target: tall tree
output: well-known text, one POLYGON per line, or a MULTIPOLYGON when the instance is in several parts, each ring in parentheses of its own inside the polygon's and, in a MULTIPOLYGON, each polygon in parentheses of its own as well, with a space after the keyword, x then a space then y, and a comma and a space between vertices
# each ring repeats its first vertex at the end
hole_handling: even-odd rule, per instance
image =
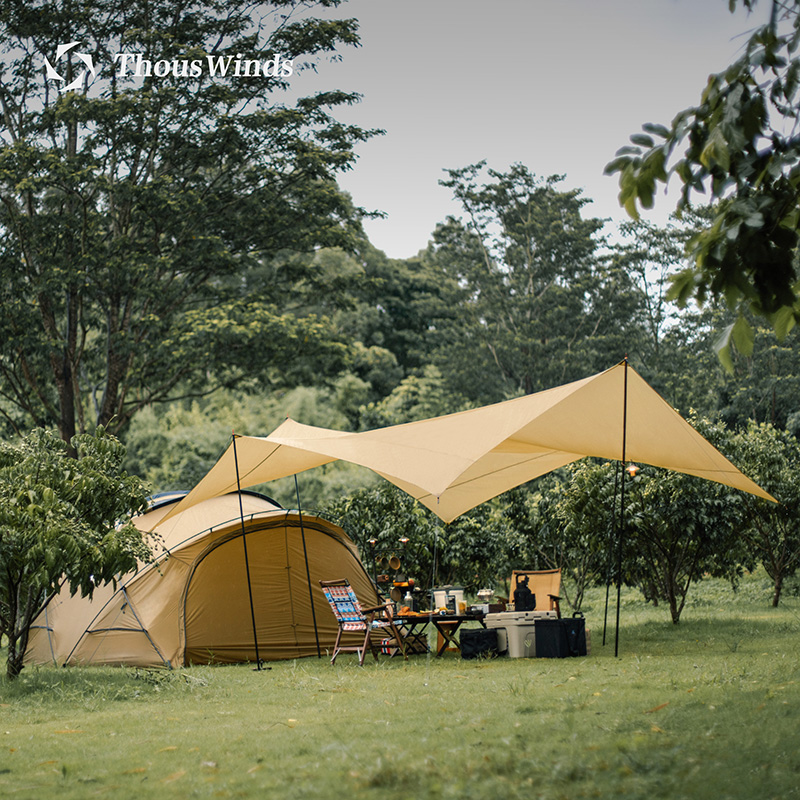
MULTIPOLYGON (((505 395, 533 392, 584 375, 600 363, 604 368, 624 356, 625 332, 620 329, 611 309, 599 301, 606 287, 626 277, 621 273, 611 276, 597 256, 601 221, 581 215, 587 201, 578 190, 560 190, 562 175, 539 179, 518 163, 504 173, 489 169, 482 162, 449 172, 442 184, 451 189, 465 212, 461 219, 451 218, 437 228, 428 256, 462 286, 463 298, 457 325, 447 329, 450 340, 440 352, 439 367, 451 375, 461 393, 475 400, 498 399, 505 395)), ((618 282, 614 291, 605 292, 606 299, 618 304, 631 295, 618 282)))
MULTIPOLYGON (((723 298, 731 308, 767 316, 778 335, 784 335, 800 318, 800 285, 797 270, 797 249, 800 224, 800 139, 795 128, 800 117, 800 57, 796 54, 800 39, 800 0, 771 0, 769 20, 750 35, 742 50, 742 56, 722 72, 710 76, 697 105, 677 113, 670 126, 648 123, 606 168, 607 173, 619 173, 620 201, 632 217, 652 206, 657 184, 676 176, 682 185, 678 212, 689 210, 697 193, 709 196, 715 204, 709 222, 687 244, 691 265, 676 277, 672 295, 684 302, 693 297, 702 303, 710 296, 723 298)), ((727 340, 747 354, 752 350, 753 329, 743 314, 727 330, 727 340)), ((738 7, 754 10, 758 0, 728 0, 732 12, 738 7)), ((719 350, 729 367, 729 346, 719 350)))
MULTIPOLYGON (((255 3, 244 0, 147 0, 137 3, 9 0, 0 7, 0 45, 6 62, 0 80, 3 123, 0 147, 0 237, 3 249, 0 286, 0 414, 9 428, 55 424, 66 441, 77 431, 104 424, 120 430, 140 407, 184 393, 202 394, 254 374, 281 380, 275 361, 305 365, 319 356, 327 365, 342 354, 341 346, 329 348, 330 330, 318 320, 287 313, 255 291, 247 294, 224 280, 277 253, 351 244, 360 234, 360 212, 336 187, 335 176, 353 163, 353 146, 374 133, 336 121, 334 109, 357 101, 357 95, 335 90, 289 101, 293 70, 333 55, 340 46, 358 44, 356 20, 314 18, 313 7, 337 7, 342 0, 277 0, 255 3)), ((322 372, 318 362, 304 376, 322 372)))
POLYGON ((639 294, 641 301, 637 308, 645 336, 641 346, 640 356, 645 363, 655 367, 654 372, 658 371, 662 345, 667 331, 676 322, 677 308, 666 299, 670 276, 684 263, 683 247, 686 236, 684 229, 672 223, 662 228, 641 220, 625 223, 620 226, 620 240, 613 245, 614 262, 630 275, 639 294))
POLYGON ((385 348, 394 354, 404 377, 428 364, 437 342, 437 333, 442 324, 458 316, 457 304, 460 294, 455 282, 421 255, 406 259, 390 259, 383 253, 368 245, 361 248, 355 257, 361 268, 360 279, 351 286, 351 295, 355 301, 354 308, 340 323, 350 336, 370 347, 376 346, 385 348))

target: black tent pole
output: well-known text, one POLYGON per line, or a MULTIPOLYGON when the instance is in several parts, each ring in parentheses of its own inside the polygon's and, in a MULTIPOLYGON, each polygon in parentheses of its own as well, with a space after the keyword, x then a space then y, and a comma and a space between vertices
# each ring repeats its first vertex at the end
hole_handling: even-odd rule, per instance
POLYGON ((621 500, 618 545, 617 574, 617 594, 615 640, 615 657, 618 657, 619 645, 619 630, 622 574, 623 544, 625 529, 625 477, 624 468, 626 457, 627 411, 628 359, 626 354, 624 361, 623 421, 622 442, 622 469, 620 494, 621 500))
POLYGON ((257 633, 252 589, 245 527, 238 461, 236 445, 236 436, 234 432, 232 438, 239 504, 242 534, 249 600, 254 641, 256 660, 257 665, 256 670, 261 671, 262 667, 259 653, 257 633))
POLYGON ((294 478, 298 508, 298 513, 300 525, 307 579, 315 637, 318 658, 321 658, 321 652, 315 611, 315 607, 308 559, 300 499, 298 482, 296 472, 294 478))
POLYGON ((619 481, 620 464, 618 461, 615 471, 615 480, 613 496, 611 520, 611 540, 608 552, 606 575, 606 589, 604 615, 604 620, 602 646, 605 646, 606 640, 610 592, 610 588, 613 578, 614 545, 617 541, 615 519, 616 521, 616 500, 619 481))

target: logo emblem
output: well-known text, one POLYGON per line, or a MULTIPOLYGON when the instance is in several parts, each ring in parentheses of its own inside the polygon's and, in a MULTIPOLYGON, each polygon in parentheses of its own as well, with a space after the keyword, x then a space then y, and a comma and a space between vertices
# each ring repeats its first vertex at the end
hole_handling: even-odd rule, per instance
MULTIPOLYGON (((67 85, 61 87, 59 91, 62 93, 76 89, 81 85, 88 74, 95 78, 96 72, 91 55, 76 52, 74 55, 87 67, 80 75, 67 85)), ((57 63, 71 50, 80 44, 80 42, 70 42, 72 43, 58 45, 55 61, 57 63)), ((47 77, 48 79, 66 82, 66 80, 51 64, 49 60, 45 57, 45 62, 47 77)))

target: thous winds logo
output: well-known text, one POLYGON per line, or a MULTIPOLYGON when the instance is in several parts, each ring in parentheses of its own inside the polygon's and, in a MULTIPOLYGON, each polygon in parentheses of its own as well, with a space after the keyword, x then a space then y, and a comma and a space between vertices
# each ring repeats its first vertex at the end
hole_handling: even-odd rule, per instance
MULTIPOLYGON (((82 72, 73 80, 58 90, 62 93, 76 89, 81 85, 88 74, 95 78, 96 72, 91 55, 76 52, 74 55, 84 63, 86 69, 82 72)), ((67 79, 62 76, 52 65, 49 60, 45 57, 45 62, 47 78, 65 83, 67 79)), ((80 44, 78 41, 59 45, 56 52, 55 62, 57 63, 71 50, 80 44)))
MULTIPOLYGON (((272 54, 270 58, 249 58, 241 53, 235 55, 207 55, 202 59, 169 59, 150 60, 141 53, 115 53, 113 57, 113 68, 117 68, 117 77, 160 78, 172 77, 179 78, 198 78, 206 74, 211 78, 242 77, 287 78, 293 74, 293 59, 286 58, 280 53, 272 54)), ((46 78, 66 84, 58 90, 62 93, 77 89, 83 84, 88 75, 96 77, 97 73, 91 55, 75 51, 73 55, 85 65, 86 69, 69 83, 45 56, 46 78)), ((81 42, 76 41, 58 46, 54 61, 56 65, 81 42)))

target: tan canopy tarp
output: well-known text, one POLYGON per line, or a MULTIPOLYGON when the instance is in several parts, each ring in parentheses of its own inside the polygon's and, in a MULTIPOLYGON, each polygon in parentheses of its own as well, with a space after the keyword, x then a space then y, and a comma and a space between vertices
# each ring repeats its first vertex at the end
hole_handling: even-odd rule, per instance
POLYGON ((358 433, 348 433, 309 426, 287 420, 267 437, 237 437, 220 460, 180 504, 179 510, 203 499, 236 490, 238 477, 241 487, 257 485, 340 459, 370 468, 411 495, 447 522, 473 507, 505 491, 585 456, 620 460, 623 456, 623 426, 625 422, 625 456, 628 460, 658 466, 722 483, 769 500, 774 500, 702 437, 625 362, 604 372, 576 382, 512 400, 441 417, 358 433))
POLYGON ((255 642, 248 590, 248 570, 252 589, 259 658, 267 661, 317 655, 317 636, 322 654, 333 647, 339 628, 319 585, 319 580, 348 579, 362 602, 369 607, 378 604, 377 592, 359 559, 355 545, 338 526, 318 517, 286 511, 258 494, 242 493, 242 518, 237 494, 209 499, 166 519, 174 504, 157 507, 133 520, 141 530, 155 529, 162 537, 166 551, 153 565, 143 565, 134 573, 121 577, 117 583, 96 588, 92 599, 71 595, 65 587, 35 620, 25 658, 26 664, 91 664, 176 667, 192 664, 255 661, 255 642), (247 537, 249 571, 244 563, 243 526, 247 537))

